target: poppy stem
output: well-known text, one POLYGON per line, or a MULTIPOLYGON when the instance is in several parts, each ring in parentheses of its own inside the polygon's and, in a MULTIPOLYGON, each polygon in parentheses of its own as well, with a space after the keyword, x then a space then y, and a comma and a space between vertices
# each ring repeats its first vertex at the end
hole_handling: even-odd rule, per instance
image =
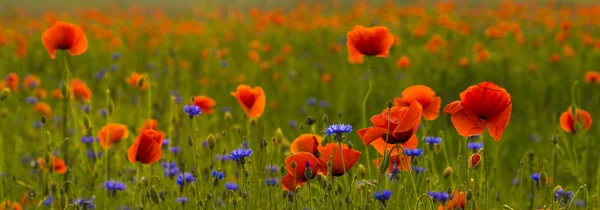
MULTIPOLYGON (((367 74, 366 74, 369 80, 367 93, 365 95, 362 105, 362 114, 363 128, 367 128, 367 120, 366 107, 367 101, 372 90, 372 76, 370 75, 372 71, 371 61, 371 57, 367 57, 367 74)), ((368 171, 370 177, 371 175, 371 164, 367 164, 367 167, 368 171)), ((366 148, 365 151, 367 159, 370 157, 368 148, 366 148)))
POLYGON ((488 158, 484 149, 482 149, 478 152, 482 153, 483 157, 481 158, 483 162, 484 175, 485 183, 483 195, 483 204, 484 208, 482 209, 487 209, 487 203, 488 185, 488 167, 486 159, 488 158))
POLYGON ((134 195, 132 199, 133 199, 132 204, 132 208, 134 209, 136 208, 136 204, 138 193, 138 186, 140 182, 138 181, 140 181, 139 177, 142 166, 142 164, 140 163, 138 163, 138 168, 136 174, 136 179, 135 177, 136 184, 134 188, 134 195))
MULTIPOLYGON (((307 181, 308 183, 309 199, 310 209, 315 209, 313 205, 312 199, 312 195, 311 192, 312 192, 310 183, 310 179, 307 181)), ((311 170, 310 167, 309 170, 311 170)))

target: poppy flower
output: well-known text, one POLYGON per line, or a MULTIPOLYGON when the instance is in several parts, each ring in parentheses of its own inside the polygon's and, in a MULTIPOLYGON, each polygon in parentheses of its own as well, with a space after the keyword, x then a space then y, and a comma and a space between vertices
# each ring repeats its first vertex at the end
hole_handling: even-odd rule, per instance
POLYGON ((435 120, 439 115, 439 110, 441 107, 441 99, 439 96, 435 96, 435 92, 427 86, 423 85, 414 85, 406 88, 402 93, 402 98, 396 97, 394 100, 395 106, 404 107, 408 107, 412 102, 417 101, 423 108, 423 118, 427 120, 435 120))
POLYGON ((391 113, 389 113, 387 108, 383 110, 380 114, 374 116, 370 119, 374 126, 372 127, 360 129, 357 132, 365 145, 369 145, 378 140, 385 141, 386 137, 389 144, 401 143, 404 147, 413 146, 414 142, 408 141, 413 137, 417 130, 421 119, 423 108, 417 101, 413 101, 409 107, 393 107, 390 109, 391 113), (388 117, 390 118, 388 122, 388 117))
MULTIPOLYGON (((318 150, 320 154, 319 161, 322 166, 327 166, 327 164, 330 160, 332 163, 332 170, 331 172, 333 176, 342 176, 348 171, 358 162, 361 152, 357 151, 353 149, 349 148, 347 144, 342 144, 341 149, 342 153, 340 153, 340 147, 338 143, 329 143, 324 146, 319 146, 318 150), (343 153, 343 158, 341 157, 343 153)), ((324 174, 328 174, 328 167, 322 167, 322 171, 324 174)))
POLYGON ((87 51, 88 46, 88 42, 85 34, 82 29, 78 25, 67 23, 60 21, 56 21, 53 26, 45 30, 42 35, 42 41, 50 56, 53 60, 55 58, 55 54, 57 50, 66 50, 73 56, 82 54, 87 51))
POLYGON ((347 33, 347 40, 346 45, 348 49, 349 57, 357 58, 358 57, 368 56, 387 57, 389 53, 390 48, 394 42, 394 36, 392 35, 387 27, 379 26, 371 27, 369 28, 359 25, 354 26, 353 30, 347 33))
POLYGON ((6 83, 4 84, 8 85, 8 86, 12 93, 18 91, 19 81, 19 76, 15 73, 9 73, 5 80, 6 83))
POLYGON ((466 195, 464 192, 456 191, 455 191, 452 196, 453 198, 449 201, 446 202, 438 207, 438 210, 452 210, 456 209, 460 207, 460 209, 464 209, 466 204, 466 195))
POLYGON ((600 72, 596 71, 588 71, 585 76, 586 83, 591 84, 600 84, 600 72))
POLYGON ((238 86, 236 92, 231 92, 231 95, 236 98, 241 107, 243 108, 246 113, 248 117, 256 119, 260 117, 264 111, 266 104, 266 97, 263 89, 259 86, 252 88, 247 85, 243 84, 238 86))
POLYGON ((71 80, 70 89, 71 95, 72 93, 74 97, 78 99, 86 100, 86 101, 91 99, 92 93, 88 86, 87 85, 83 80, 76 78, 75 78, 71 80))
POLYGON ((47 98, 47 94, 46 90, 45 90, 41 88, 36 88, 34 91, 34 96, 35 96, 41 99, 45 99, 47 98))
POLYGON ((312 154, 316 156, 318 156, 318 148, 322 141, 322 139, 319 135, 309 134, 302 134, 298 137, 291 143, 290 148, 290 149, 293 155, 294 154, 301 152, 307 152, 312 154))
POLYGON ((21 205, 17 202, 12 202, 8 200, 6 200, 0 203, 0 210, 21 210, 23 209, 21 205))
POLYGON ((59 90, 61 89, 56 88, 58 89, 53 89, 52 92, 52 98, 57 99, 62 99, 64 97, 61 91, 59 90))
MULTIPOLYGON (((63 174, 66 173, 67 169, 65 162, 61 159, 53 155, 52 160, 53 158, 53 162, 52 166, 55 167, 51 171, 55 172, 59 174, 63 174)), ((45 159, 43 158, 39 158, 38 161, 39 165, 41 169, 48 170, 48 166, 45 165, 45 159)))
POLYGON ((26 76, 25 77, 23 81, 23 87, 25 90, 29 90, 30 88, 34 88, 39 86, 41 83, 41 81, 39 77, 35 75, 31 74, 30 74, 26 76))
POLYGON ((444 113, 452 115, 451 120, 455 128, 460 135, 465 137, 483 133, 485 126, 490 134, 496 141, 500 140, 505 129, 509 122, 512 109, 512 100, 510 94, 503 88, 491 82, 483 82, 476 85, 471 86, 460 94, 460 101, 455 101, 447 105, 444 110, 444 113))
POLYGON ((145 121, 144 125, 143 125, 137 130, 140 132, 146 129, 149 129, 159 131, 158 128, 158 124, 157 120, 151 119, 149 119, 145 121))
POLYGON ((561 114, 560 119, 560 126, 565 132, 569 132, 569 133, 578 131, 577 130, 576 123, 581 123, 585 132, 586 131, 591 127, 592 121, 591 115, 586 111, 581 109, 576 109, 576 113, 577 119, 574 119, 573 114, 572 108, 570 106, 566 111, 561 114))
POLYGON ((216 104, 216 102, 211 98, 206 96, 200 95, 202 96, 198 96, 194 97, 194 105, 200 107, 203 113, 210 114, 214 112, 213 108, 216 104))
POLYGON ((34 110, 43 116, 47 118, 51 117, 52 115, 52 111, 51 107, 47 104, 43 102, 39 102, 34 106, 34 110))
POLYGON ((469 59, 466 57, 461 57, 458 62, 459 66, 463 66, 463 67, 468 65, 469 63, 469 59))
POLYGON ((281 182, 283 190, 291 191, 295 190, 303 184, 308 180, 305 174, 307 169, 311 171, 312 176, 308 178, 312 178, 316 176, 318 171, 322 169, 318 159, 312 154, 307 152, 300 152, 285 158, 286 167, 288 174, 282 178, 281 182), (295 168, 291 166, 295 164, 295 168))
POLYGON ((100 130, 98 134, 98 137, 100 141, 101 146, 106 150, 108 150, 111 146, 113 144, 124 139, 128 138, 129 133, 128 129, 126 125, 113 123, 109 123, 100 130))
POLYGON ((144 164, 151 164, 157 161, 161 158, 162 154, 161 148, 164 138, 163 134, 157 131, 149 129, 145 129, 136 138, 133 144, 129 147, 128 152, 128 159, 131 163, 140 162, 144 164))
POLYGON ((396 62, 396 67, 400 69, 405 69, 409 67, 411 63, 409 58, 406 56, 401 56, 396 62))
POLYGON ((140 74, 136 72, 131 72, 130 76, 126 78, 126 83, 133 87, 137 88, 141 90, 147 90, 148 88, 148 82, 145 80, 144 75, 140 74), (141 81, 141 85, 140 83, 141 81))

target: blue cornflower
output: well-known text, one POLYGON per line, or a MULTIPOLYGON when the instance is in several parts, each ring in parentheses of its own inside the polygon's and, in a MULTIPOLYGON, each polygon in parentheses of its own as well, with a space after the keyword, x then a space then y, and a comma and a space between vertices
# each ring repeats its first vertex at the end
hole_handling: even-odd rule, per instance
POLYGON ((389 190, 382 190, 384 191, 376 192, 371 196, 374 198, 382 202, 384 202, 388 200, 391 196, 392 192, 389 190))
POLYGON ((82 110, 86 113, 89 113, 90 111, 90 105, 88 104, 86 104, 82 106, 82 110))
POLYGON ((244 141, 242 144, 243 148, 248 149, 249 149, 249 142, 248 141, 244 141))
POLYGON ((168 138, 166 138, 163 140, 162 147, 165 147, 169 145, 170 141, 168 138))
POLYGON ((33 96, 28 97, 26 99, 27 103, 32 104, 34 104, 38 102, 39 101, 37 97, 33 96))
POLYGON ((576 199, 574 202, 576 207, 584 207, 586 206, 586 202, 585 201, 580 199, 576 199))
POLYGON ((176 179, 176 183, 181 186, 185 186, 184 185, 195 181, 195 179, 191 173, 184 172, 186 173, 182 173, 178 174, 178 175, 176 179))
POLYGON ((404 149, 406 155, 409 156, 414 156, 418 157, 422 155, 424 151, 423 149, 416 148, 414 149, 404 149))
POLYGON ((213 170, 212 173, 212 177, 213 177, 219 180, 223 180, 225 175, 222 171, 218 170, 213 170))
POLYGON ((307 103, 307 105, 315 105, 317 103, 317 99, 313 97, 309 97, 311 98, 308 98, 307 103))
POLYGON ((250 149, 245 149, 239 148, 235 150, 234 150, 230 153, 229 158, 232 160, 238 161, 242 160, 246 157, 247 157, 251 156, 252 152, 252 150, 250 149))
POLYGON ((95 139, 93 136, 83 136, 85 137, 81 137, 82 144, 83 143, 87 143, 85 144, 89 143, 93 143, 95 139))
POLYGON ((322 108, 326 108, 330 105, 329 104, 327 101, 323 100, 319 102, 319 106, 322 108))
POLYGON ((34 121, 34 127, 37 128, 41 128, 43 125, 43 123, 39 121, 35 120, 37 121, 34 121))
POLYGON ((104 187, 114 196, 115 195, 117 191, 123 191, 126 189, 126 185, 124 183, 116 181, 114 181, 110 180, 112 181, 107 181, 104 183, 104 187))
POLYGON ((178 203, 184 204, 188 202, 190 200, 186 197, 179 197, 174 200, 178 203))
POLYGON ((353 127, 351 125, 347 124, 333 124, 329 126, 328 126, 325 131, 326 132, 326 136, 329 136, 334 134, 339 135, 346 133, 350 133, 351 132, 353 127))
POLYGON ((93 75, 94 79, 99 80, 103 79, 106 73, 107 72, 103 69, 99 70, 99 71, 94 73, 93 75))
POLYGON ((90 197, 88 200, 82 199, 75 200, 74 199, 73 204, 77 206, 81 206, 88 209, 94 209, 95 205, 94 207, 93 201, 93 197, 90 197))
POLYGON ((288 124, 291 128, 296 128, 298 124, 299 123, 295 120, 290 120, 288 124))
POLYGON ((565 192, 562 187, 560 187, 554 192, 556 201, 558 201, 564 204, 568 204, 566 203, 574 197, 572 196, 574 196, 572 191, 569 191, 565 192))
POLYGON ((206 148, 208 145, 208 141, 207 140, 203 140, 201 144, 203 148, 206 148))
POLYGON ((223 161, 229 160, 229 155, 216 155, 216 160, 223 161))
POLYGON ((54 199, 52 195, 47 196, 44 200, 43 203, 43 205, 44 205, 48 207, 50 207, 51 206, 54 199))
POLYGON ((116 64, 114 64, 110 66, 110 70, 113 72, 117 72, 119 70, 119 66, 116 64))
POLYGON ((391 169, 390 174, 388 174, 390 182, 391 181, 393 181, 396 175, 400 173, 399 167, 398 169, 396 162, 395 164, 394 162, 392 170, 391 169))
POLYGON ((428 192, 427 194, 433 198, 434 202, 440 202, 445 203, 447 201, 452 199, 453 198, 453 194, 449 194, 446 192, 428 192))
POLYGON ((266 165, 266 170, 270 172, 275 173, 278 171, 278 166, 274 165, 268 165, 267 167, 266 165))
POLYGON ((225 185, 225 187, 227 190, 231 190, 235 191, 238 190, 238 185, 235 183, 231 182, 227 182, 225 185))
POLYGON ((181 148, 180 150, 180 147, 171 147, 169 148, 170 152, 171 152, 176 154, 180 152, 181 148))
POLYGON ((226 60, 222 60, 221 59, 220 64, 222 68, 227 68, 228 66, 228 61, 226 60))
POLYGON ((221 112, 225 113, 226 112, 231 112, 232 110, 232 108, 230 107, 223 107, 221 110, 221 112))
POLYGON ((483 142, 469 142, 467 146, 470 149, 475 151, 480 149, 483 148, 483 142))
POLYGON ((163 174, 164 174, 164 176, 172 177, 178 174, 179 172, 179 170, 175 162, 169 162, 171 163, 164 162, 163 161, 162 166, 165 170, 163 174))
POLYGON ((535 182, 539 182, 540 175, 538 174, 540 173, 535 173, 531 174, 532 181, 533 179, 535 182))
POLYGON ((417 174, 423 173, 425 172, 425 168, 423 167, 417 166, 413 166, 411 167, 412 171, 413 171, 417 174))
POLYGON ((271 178, 273 179, 266 179, 265 181, 267 186, 275 186, 277 183, 277 179, 275 178, 271 178))
POLYGON ((97 153, 96 153, 92 150, 88 150, 87 153, 87 157, 94 160, 99 158, 102 157, 103 153, 104 152, 100 151, 97 153))
POLYGON ((102 117, 106 117, 108 114, 108 113, 107 109, 100 109, 99 112, 102 117))
POLYGON ((192 104, 193 105, 185 105, 184 107, 184 111, 188 114, 190 118, 194 118, 192 117, 199 115, 201 112, 201 108, 197 106, 192 104))
POLYGON ((114 52, 112 55, 112 59, 116 61, 119 60, 120 56, 120 53, 118 52, 114 52))
POLYGON ((425 137, 425 142, 430 145, 438 145, 440 144, 442 139, 441 137, 440 137, 429 136, 425 137))

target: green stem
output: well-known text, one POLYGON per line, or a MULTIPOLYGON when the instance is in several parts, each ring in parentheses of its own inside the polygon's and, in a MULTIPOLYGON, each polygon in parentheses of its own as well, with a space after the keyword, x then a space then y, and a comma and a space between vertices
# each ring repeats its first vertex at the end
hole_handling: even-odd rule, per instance
MULTIPOLYGON (((369 75, 372 73, 371 58, 367 56, 367 77, 369 78, 368 89, 363 100, 362 107, 362 116, 363 128, 367 128, 367 120, 366 107, 369 96, 372 90, 372 85, 373 81, 372 75, 369 75)), ((371 164, 367 164, 367 170, 370 177, 371 174, 371 164)), ((367 149, 366 147, 365 152, 367 159, 370 157, 368 147, 367 149)))
POLYGON ((136 203, 138 194, 138 190, 137 187, 140 183, 140 179, 139 179, 141 168, 142 168, 142 164, 140 163, 138 163, 138 168, 136 174, 136 187, 134 189, 134 195, 132 199, 133 199, 132 204, 132 208, 134 208, 136 207, 136 203))
POLYGON ((483 204, 484 208, 482 209, 487 209, 487 204, 488 186, 488 167, 486 159, 488 158, 484 149, 481 149, 479 152, 483 154, 483 158, 484 176, 485 182, 483 196, 483 204))

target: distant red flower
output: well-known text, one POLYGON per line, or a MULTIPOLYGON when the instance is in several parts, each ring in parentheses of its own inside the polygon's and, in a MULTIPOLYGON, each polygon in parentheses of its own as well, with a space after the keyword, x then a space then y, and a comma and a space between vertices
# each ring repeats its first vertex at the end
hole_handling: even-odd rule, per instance
POLYGON ((464 209, 466 204, 466 194, 457 190, 453 194, 453 198, 445 203, 440 205, 438 208, 438 210, 454 210, 460 207, 460 209, 464 209))
POLYGON ((596 71, 588 71, 585 76, 586 83, 593 84, 600 84, 600 72, 596 71))
POLYGON ((127 126, 122 124, 113 123, 109 123, 100 130, 98 134, 98 137, 100 141, 101 146, 106 150, 110 148, 112 144, 116 143, 124 139, 128 138, 129 132, 127 126))
POLYGON ((405 56, 401 56, 396 62, 396 67, 400 69, 405 69, 409 67, 410 67, 411 62, 409 57, 405 56))
POLYGON ((570 106, 566 111, 561 114, 560 119, 560 127, 566 132, 576 132, 577 130, 576 124, 581 123, 583 127, 584 131, 586 131, 590 129, 592 123, 592 119, 590 114, 586 111, 581 109, 577 109, 576 112, 577 119, 574 118, 572 110, 570 106))
POLYGON ((16 92, 18 91, 19 83, 19 76, 15 73, 11 73, 6 77, 5 81, 11 91, 12 92, 16 92))
POLYGON ((56 21, 54 25, 43 32, 42 37, 42 41, 50 56, 53 60, 55 57, 55 52, 58 50, 66 50, 73 56, 82 54, 87 51, 88 46, 88 42, 86 36, 83 31, 78 25, 66 23, 61 21, 56 21))
POLYGON ((149 85, 147 81, 145 81, 144 75, 140 74, 136 72, 131 72, 130 76, 126 78, 126 83, 133 87, 137 88, 141 90, 147 90, 149 85), (141 85, 140 83, 141 81, 141 85))
POLYGON ((50 106, 46 103, 42 102, 39 102, 34 106, 34 110, 43 116, 47 118, 50 118, 52 115, 52 110, 50 106))
POLYGON ((240 105, 245 111, 248 117, 253 118, 259 118, 262 114, 266 105, 266 97, 264 91, 261 87, 256 87, 252 88, 247 85, 243 84, 238 86, 236 92, 231 92, 231 95, 235 97, 240 105))
MULTIPOLYGON (((327 166, 327 163, 331 161, 332 163, 332 170, 331 172, 332 176, 342 176, 347 172, 358 162, 361 152, 355 150, 348 147, 348 145, 344 144, 341 145, 341 149, 342 153, 340 153, 340 147, 338 143, 329 143, 324 146, 319 146, 318 148, 320 156, 319 159, 321 166, 327 166), (341 157, 343 153, 343 158, 341 157)), ((322 173, 328 174, 328 167, 322 167, 322 173)))
POLYGON ((387 57, 389 53, 390 48, 394 42, 394 36, 392 35, 387 27, 379 26, 371 27, 369 28, 359 25, 354 26, 353 30, 347 33, 347 41, 346 45, 348 49, 349 57, 357 58, 358 57, 368 56, 387 57))
POLYGON ((455 101, 447 105, 444 110, 444 113, 452 115, 451 120, 458 133, 462 136, 468 136, 480 134, 484 131, 486 126, 490 134, 496 141, 500 140, 505 129, 509 122, 512 109, 512 100, 510 94, 503 88, 491 82, 483 82, 479 84, 471 86, 460 94, 460 101, 455 101))
POLYGON ((71 95, 72 93, 74 97, 78 99, 87 100, 85 101, 90 100, 92 96, 92 92, 91 91, 87 85, 83 80, 76 78, 75 78, 71 80, 70 89, 71 95))
POLYGON ((133 144, 129 147, 128 152, 128 160, 132 163, 140 162, 144 164, 151 164, 157 161, 161 158, 162 154, 161 148, 164 138, 163 134, 157 131, 149 129, 145 129, 137 136, 133 144))
POLYGON ((439 115, 439 110, 441 107, 441 97, 434 95, 436 94, 430 87, 423 85, 415 85, 406 88, 402 93, 401 98, 397 97, 393 99, 396 106, 403 107, 409 107, 413 101, 417 101, 423 108, 423 115, 424 119, 429 120, 435 120, 439 115))
MULTIPOLYGON (((61 159, 56 157, 57 156, 52 156, 53 162, 52 167, 53 165, 53 169, 51 171, 58 173, 58 174, 62 174, 66 173, 67 169, 67 167, 64 161, 64 160, 61 159)), ((38 161, 39 165, 41 169, 48 170, 48 166, 46 166, 44 158, 39 158, 38 161)))
POLYGON ((302 152, 307 152, 312 154, 316 156, 318 156, 318 148, 321 143, 322 139, 321 136, 312 134, 302 134, 294 140, 291 144, 290 147, 290 151, 294 154, 302 152))
POLYGON ((21 210, 23 209, 21 205, 17 202, 11 202, 10 200, 6 200, 0 203, 0 210, 21 210))
POLYGON ((216 102, 211 98, 207 96, 201 95, 202 96, 198 96, 194 97, 194 101, 193 103, 197 106, 201 108, 202 112, 203 113, 207 114, 211 114, 214 112, 213 108, 216 104, 216 102))
POLYGON ((415 134, 418 128, 421 119, 423 108, 417 101, 413 101, 409 107, 391 107, 391 113, 389 113, 387 108, 383 110, 380 114, 371 117, 371 121, 374 126, 372 127, 360 129, 357 132, 365 145, 369 145, 378 140, 387 141, 388 143, 393 144, 399 143, 406 147, 417 143, 409 141, 415 134), (390 119, 388 120, 388 114, 390 119), (387 128, 389 123, 389 129, 387 128))

